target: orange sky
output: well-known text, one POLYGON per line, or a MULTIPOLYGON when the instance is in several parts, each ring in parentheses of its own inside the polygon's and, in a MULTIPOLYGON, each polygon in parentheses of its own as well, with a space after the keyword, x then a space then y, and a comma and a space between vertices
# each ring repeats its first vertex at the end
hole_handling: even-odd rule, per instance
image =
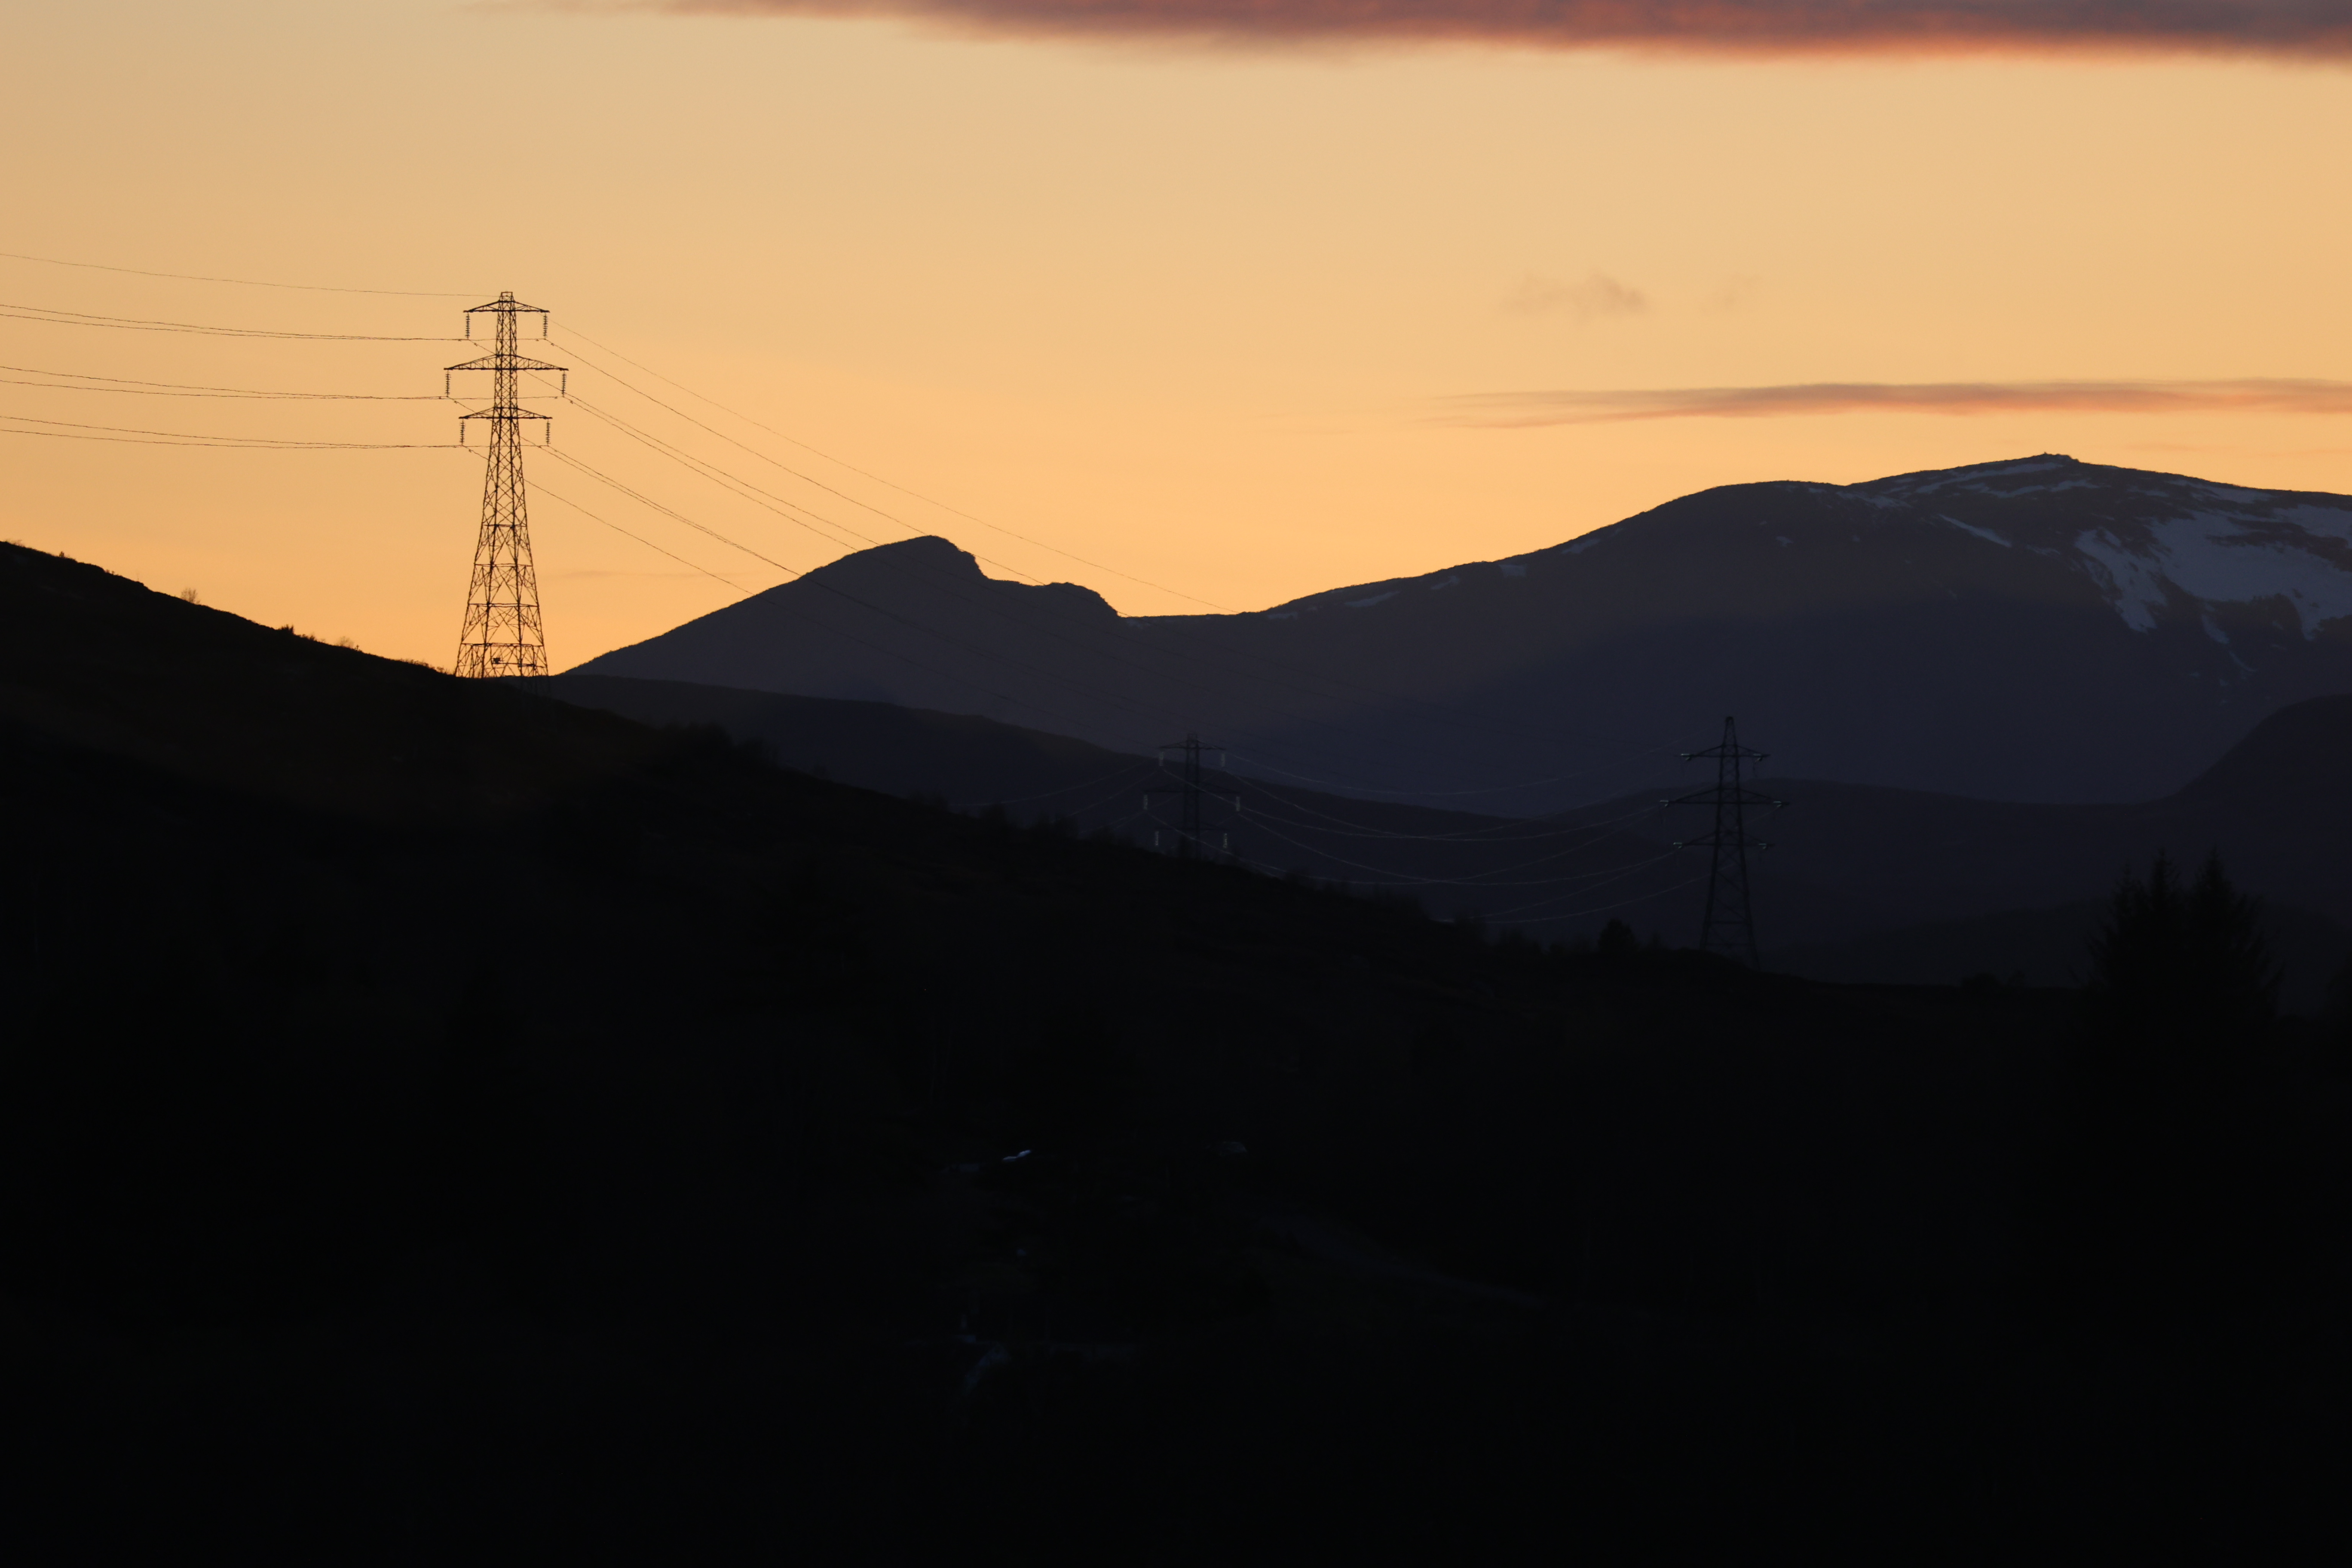
MULTIPOLYGON (((780 563, 805 569, 860 542, 935 531, 1014 572, 1088 583, 1129 612, 1259 606, 1324 587, 1531 550, 1706 485, 1781 477, 1842 480, 2044 450, 2256 484, 2352 490, 2343 395, 2210 398, 2197 383, 2352 380, 2343 147, 2352 144, 2352 78, 2335 67, 2190 58, 1700 58, 1471 47, 1265 47, 961 37, 901 22, 401 4, 100 4, 24 11, 0 68, 0 121, 12 148, 0 250, 161 271, 472 295, 441 299, 247 289, 0 259, 0 301, 121 317, 390 336, 455 334, 462 307, 510 288, 570 327, 836 458, 1110 570, 1083 565, 900 493, 738 422, 608 358, 628 378, 810 477, 802 479, 589 374, 572 379, 586 400, 814 513, 796 524, 551 399, 559 449, 780 563), (1564 394, 1819 384, 1969 384, 1972 399, 1799 397, 1773 416, 1552 423, 1564 394), (2173 400, 2034 393, 2049 382, 2189 386, 2173 400)), ((212 450, 6 434, 0 531, 273 623, 446 665, 461 612, 480 482, 473 458, 438 450, 212 450)), ((457 409, 432 399, 463 343, 244 339, 1 320, 0 415, 119 429, 363 442, 449 442, 457 409), (411 402, 192 398, 7 384, 101 376, 237 389, 425 395, 411 402)), ((782 573, 541 454, 532 516, 553 661, 564 667, 706 611, 782 573), (562 495, 688 563, 587 519, 562 495)))

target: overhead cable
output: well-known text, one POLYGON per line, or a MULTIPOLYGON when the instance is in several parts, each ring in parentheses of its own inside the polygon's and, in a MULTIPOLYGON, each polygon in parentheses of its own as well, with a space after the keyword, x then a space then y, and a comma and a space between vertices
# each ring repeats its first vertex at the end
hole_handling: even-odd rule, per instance
MULTIPOLYGON (((1694 886, 1708 879, 1704 873, 1681 882, 1664 887, 1611 904, 1538 917, 1528 924, 1587 917, 1640 904, 1694 886)), ((1580 892, 1558 895, 1505 910, 1487 913, 1484 919, 1507 919, 1561 900, 1584 895, 1580 892)))
POLYGON ((0 258, 73 268, 102 270, 152 278, 295 290, 436 299, 480 298, 483 291, 452 292, 382 289, 256 280, 202 275, 190 275, 0 251, 0 258))
MULTIPOLYGON (((572 326, 567 331, 607 353, 726 414, 838 466, 950 514, 1115 576, 1225 614, 1234 613, 1223 606, 1104 565, 980 518, 835 457, 724 405, 600 342, 572 326)), ((598 373, 620 382, 612 373, 599 369, 598 373)), ((651 396, 631 386, 641 396, 651 396)))
MULTIPOLYGON (((63 434, 67 432, 103 432, 114 437, 145 437, 160 444, 215 447, 240 449, 276 450, 317 449, 455 449, 457 443, 379 443, 234 437, 211 437, 197 433, 171 432, 43 419, 26 416, 0 413, 0 420, 61 427, 58 430, 16 431, 21 434, 63 434)), ((107 436, 92 436, 84 438, 100 439, 107 436)))
POLYGON ((360 401, 444 401, 442 395, 410 395, 353 394, 228 388, 202 385, 134 381, 131 379, 0 365, 0 371, 14 371, 22 375, 71 378, 43 382, 0 375, 0 384, 60 390, 131 395, 277 400, 360 401))
MULTIPOLYGON (((1065 685, 1140 715, 1152 716, 1118 694, 1108 692, 1016 660, 1008 659, 933 627, 927 627, 858 597, 824 580, 782 563, 633 489, 559 449, 544 448, 548 454, 646 505, 797 578, 803 578, 839 598, 916 631, 983 657, 994 657, 1014 668, 1065 685)), ((1066 723, 1083 723, 1054 709, 986 687, 967 678, 937 668, 898 650, 887 648, 834 626, 825 628, 830 633, 958 684, 1012 703, 1046 714, 1066 723)))
POLYGON ((438 342, 463 341, 456 337, 439 336, 308 332, 281 330, 231 327, 102 315, 0 301, 0 318, 62 324, 256 339, 362 342, 438 342))

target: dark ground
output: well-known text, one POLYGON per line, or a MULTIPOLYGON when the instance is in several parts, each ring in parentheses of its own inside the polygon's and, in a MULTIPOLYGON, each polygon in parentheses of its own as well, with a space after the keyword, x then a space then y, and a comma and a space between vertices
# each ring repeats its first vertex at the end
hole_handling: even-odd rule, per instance
POLYGON ((2185 1164, 2107 1132, 2080 997, 2040 988, 1851 988, 1746 974, 1691 953, 1543 951, 1335 892, 960 816, 776 769, 711 731, 664 731, 268 631, 52 557, 0 550, 0 798, 16 830, 0 874, 0 1352, 13 1530, 118 1555, 123 1542, 336 1562, 510 1555, 1155 1561, 1360 1556, 1977 1560, 2047 1546, 2075 1557, 2297 1562, 2342 1458, 2345 1146, 2352 1078, 2332 1025, 2273 1028, 2168 1136, 2220 1153, 2185 1164), (2144 1238, 2111 1278, 2063 1266, 2090 1234, 2144 1238), (2083 1194, 2085 1148, 2150 1176, 2083 1194))

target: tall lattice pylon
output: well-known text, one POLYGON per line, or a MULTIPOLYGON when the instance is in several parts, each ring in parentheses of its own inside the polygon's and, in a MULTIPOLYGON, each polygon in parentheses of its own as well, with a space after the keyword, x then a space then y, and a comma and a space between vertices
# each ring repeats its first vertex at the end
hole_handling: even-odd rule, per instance
POLYGON ((1733 717, 1725 718, 1720 745, 1709 750, 1683 754, 1683 761, 1711 759, 1719 763, 1717 786, 1665 802, 1670 805, 1713 805, 1715 813, 1713 831, 1704 837, 1675 843, 1675 848, 1705 846, 1711 847, 1712 862, 1699 949, 1720 952, 1753 968, 1760 967, 1753 923, 1747 852, 1769 848, 1769 843, 1748 838, 1745 815, 1749 806, 1778 808, 1787 803, 1748 787, 1742 778, 1742 763, 1761 763, 1769 754, 1739 746, 1733 717))
MULTIPOLYGON (((1167 743, 1160 748, 1161 768, 1167 770, 1167 752, 1177 750, 1182 756, 1178 784, 1172 787, 1149 788, 1143 794, 1144 809, 1150 812, 1154 796, 1175 795, 1180 800, 1180 823, 1175 835, 1175 850, 1180 858, 1201 858, 1207 854, 1202 811, 1203 800, 1215 799, 1231 807, 1239 807, 1238 795, 1214 795, 1203 789, 1202 751, 1219 749, 1201 742, 1197 733, 1188 732, 1182 742, 1167 743)), ((1230 834, 1219 831, 1219 852, 1230 851, 1230 834)), ((1155 847, 1160 835, 1153 833, 1155 847)), ((1219 750, 1219 761, 1222 767, 1223 752, 1219 750)))
POLYGON ((467 601, 454 673, 461 677, 542 676, 549 674, 540 605, 529 534, 520 426, 525 420, 538 420, 549 430, 548 417, 520 407, 519 376, 524 371, 563 373, 563 367, 522 356, 518 350, 518 315, 538 314, 545 336, 549 312, 517 301, 511 291, 466 312, 467 335, 472 336, 474 314, 492 316, 496 338, 491 354, 447 367, 447 372, 488 371, 494 379, 491 406, 461 416, 461 442, 468 421, 488 420, 490 435, 480 522, 467 601))

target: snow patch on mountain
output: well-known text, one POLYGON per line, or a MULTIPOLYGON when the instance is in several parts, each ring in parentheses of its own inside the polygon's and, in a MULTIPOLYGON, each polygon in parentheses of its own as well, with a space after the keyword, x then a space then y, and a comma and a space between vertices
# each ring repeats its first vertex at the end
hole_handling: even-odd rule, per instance
POLYGON ((1360 599, 1345 601, 1346 607, 1354 608, 1372 607, 1396 596, 1398 590, 1391 590, 1360 599))
MULTIPOLYGON (((2210 605, 2283 599, 2294 609, 2305 639, 2315 637, 2325 621, 2352 615, 2352 571, 2327 556, 2341 552, 2340 539, 2352 517, 2330 508, 2294 508, 2327 530, 2315 538, 2308 528, 2286 524, 2301 540, 2279 537, 2282 519, 2203 510, 2145 524, 2145 543, 2127 544, 2107 529, 2086 531, 2076 537, 2074 545, 2126 624, 2139 631, 2152 630, 2171 588, 2210 605), (2326 554, 2311 546, 2338 545, 2326 554)), ((2221 640, 2217 626, 2208 615, 2206 628, 2221 640)))
MULTIPOLYGON (((1937 471, 1919 476, 1917 482, 1906 482, 1906 478, 1885 482, 1888 495, 1913 498, 1928 495, 1948 488, 1990 493, 1992 488, 1983 481, 1994 479, 2042 472, 2074 465, 2074 459, 2063 456, 2051 455, 2000 464, 1937 471)), ((2012 494, 2024 492, 2004 487, 1999 493, 2012 494)))
POLYGON ((2273 538, 2266 538, 2245 526, 2246 520, 2216 513, 2201 513, 2157 524, 2152 529, 2168 577, 2189 594, 2208 601, 2240 602, 2283 596, 2295 608, 2305 637, 2315 636, 2323 621, 2352 614, 2352 574, 2306 549, 2273 538))
POLYGON ((2160 568, 2148 559, 2128 549, 2105 531, 2084 531, 2075 541, 2075 550, 2085 558, 2092 575, 2126 623, 2136 631, 2152 631, 2157 624, 2156 611, 2166 605, 2165 576, 2160 568))
POLYGON ((1991 530, 1968 523, 1945 514, 1937 514, 1940 521, 1969 533, 2008 548, 2013 547, 2011 541, 1991 530))

